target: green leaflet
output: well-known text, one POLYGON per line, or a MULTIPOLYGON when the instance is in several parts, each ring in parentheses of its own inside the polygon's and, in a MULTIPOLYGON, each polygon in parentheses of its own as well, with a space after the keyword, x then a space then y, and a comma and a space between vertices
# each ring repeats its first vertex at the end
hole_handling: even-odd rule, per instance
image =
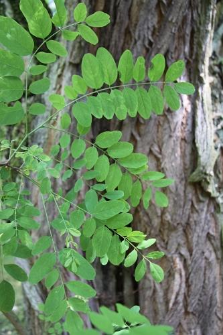
POLYGON ((113 100, 110 94, 106 93, 99 93, 98 96, 99 99, 102 107, 103 112, 103 116, 107 119, 110 120, 114 117, 114 113, 115 109, 113 100))
POLYGON ((107 254, 108 256, 108 258, 111 264, 116 265, 117 265, 121 264, 125 257, 125 252, 123 253, 121 253, 120 248, 121 242, 118 236, 116 235, 114 235, 111 242, 110 247, 107 254))
POLYGON ((70 41, 74 41, 80 34, 78 32, 74 32, 69 30, 63 30, 62 33, 62 35, 64 39, 70 41))
POLYGON ((162 207, 167 207, 169 203, 167 196, 162 192, 158 191, 156 191, 155 194, 155 201, 157 205, 157 206, 162 207))
POLYGON ((78 24, 78 31, 82 38, 89 43, 92 43, 90 44, 96 45, 98 42, 98 38, 95 32, 89 27, 83 24, 78 24))
POLYGON ((139 205, 142 195, 142 185, 139 179, 138 178, 134 184, 133 184, 131 192, 131 203, 133 207, 137 207, 139 205))
POLYGON ((110 147, 119 141, 122 135, 123 134, 119 131, 107 131, 100 134, 96 137, 96 142, 95 140, 96 145, 97 145, 102 148, 108 148, 110 147))
POLYGON ((100 96, 92 96, 87 98, 87 103, 91 111, 91 114, 97 118, 99 119, 102 118, 103 114, 102 106, 100 98, 100 96))
POLYGON ((141 117, 145 119, 151 118, 150 117, 152 109, 152 107, 151 100, 149 95, 146 91, 145 89, 141 88, 137 88, 136 91, 136 93, 138 101, 138 111, 141 117))
POLYGON ((133 59, 132 54, 130 50, 127 50, 121 55, 118 66, 118 70, 120 74, 120 79, 123 84, 127 83, 132 79, 133 75, 133 59))
POLYGON ((65 293, 63 285, 59 285, 61 286, 57 286, 52 289, 46 299, 44 307, 44 313, 47 315, 51 315, 60 305, 64 298, 65 293))
POLYGON ((47 66, 41 65, 34 65, 36 66, 32 66, 29 71, 32 75, 37 76, 35 75, 39 75, 43 73, 47 70, 47 66))
POLYGON ((143 195, 143 205, 145 209, 148 209, 150 200, 151 200, 152 194, 152 190, 149 186, 149 188, 147 188, 143 195))
POLYGON ((52 53, 38 52, 36 55, 37 60, 44 64, 48 64, 52 63, 56 61, 56 56, 53 54, 52 53))
POLYGON ((46 250, 51 246, 52 242, 52 240, 50 236, 42 236, 36 243, 32 250, 32 254, 35 255, 39 254, 40 253, 41 253, 46 250))
POLYGON ((181 104, 180 99, 178 94, 171 86, 165 85, 164 88, 164 96, 169 107, 174 111, 178 110, 180 108, 181 104))
POLYGON ((9 107, 6 105, 2 103, 0 103, 0 124, 1 126, 8 125, 13 125, 18 123, 23 120, 24 116, 24 111, 20 102, 16 102, 13 107, 9 107))
MULTIPOLYGON (((139 315, 139 310, 136 308, 139 306, 135 306, 130 309, 118 303, 116 306, 118 313, 122 316, 124 320, 131 324, 139 323, 140 324, 150 325, 150 323, 148 319, 144 316, 140 314, 139 315)), ((133 327, 134 331, 138 328, 133 327)), ((139 327, 143 329, 145 327, 139 327)), ((145 334, 148 335, 150 334, 145 334)))
POLYGON ((96 219, 105 220, 106 220, 118 214, 124 210, 124 204, 122 201, 118 200, 110 200, 112 201, 107 201, 99 202, 95 208, 95 210, 93 214, 96 219))
POLYGON ((108 174, 105 180, 105 183, 107 187, 107 192, 113 191, 118 186, 120 182, 122 177, 122 173, 120 168, 116 163, 111 165, 110 165, 108 174))
POLYGON ((144 249, 148 248, 153 245, 156 241, 156 239, 147 239, 149 240, 145 240, 138 244, 138 249, 144 249))
POLYGON ((132 214, 128 213, 121 213, 111 218, 106 221, 106 226, 109 228, 114 229, 118 229, 124 227, 130 223, 131 221, 132 223, 133 218, 132 214))
POLYGON ((112 234, 108 228, 104 226, 100 226, 102 227, 97 228, 93 236, 92 243, 94 249, 97 257, 103 257, 107 252, 110 246, 112 237, 112 234))
POLYGON ((74 331, 79 334, 81 335, 81 329, 83 329, 83 321, 79 315, 75 312, 71 310, 68 310, 65 321, 64 326, 64 330, 65 330, 71 334, 73 333, 74 335, 74 331))
POLYGON ((29 217, 22 216, 18 218, 18 224, 22 227, 26 229, 38 229, 40 228, 40 224, 31 218, 29 217))
POLYGON ((12 76, 19 77, 24 71, 24 63, 23 59, 19 56, 12 53, 6 50, 0 49, 0 65, 1 63, 0 72, 0 77, 7 76, 12 76))
POLYGON ((137 260, 138 255, 136 250, 134 249, 133 251, 129 253, 125 260, 124 265, 125 267, 129 267, 133 265, 137 260))
POLYGON ((174 88, 176 91, 177 92, 181 94, 191 95, 195 92, 195 88, 191 83, 185 82, 174 83, 174 88))
POLYGON ((154 56, 151 61, 152 64, 148 71, 148 76, 149 78, 152 82, 160 80, 164 72, 165 68, 165 59, 163 55, 162 54, 158 54, 154 56))
POLYGON ((86 191, 85 198, 85 202, 86 208, 89 213, 93 213, 94 211, 95 206, 98 204, 98 196, 95 190, 91 189, 87 192, 86 191))
POLYGON ((101 313, 107 317, 107 318, 113 322, 111 323, 121 327, 125 327, 123 326, 125 325, 123 320, 121 316, 117 313, 111 310, 106 307, 102 306, 104 307, 100 307, 100 309, 101 313))
POLYGON ((22 81, 19 78, 15 77, 0 77, 0 102, 10 102, 15 101, 21 98, 23 94, 23 89, 24 89, 22 81))
POLYGON ((185 69, 185 65, 184 61, 180 60, 178 61, 173 63, 168 69, 165 76, 165 81, 168 82, 172 82, 179 78, 181 76, 185 69))
POLYGON ((151 100, 152 109, 157 115, 161 115, 163 114, 164 104, 164 99, 161 90, 157 86, 151 85, 149 91, 150 100, 151 100))
POLYGON ((146 155, 139 153, 131 153, 130 155, 124 158, 118 159, 119 163, 124 167, 129 168, 139 168, 143 166, 148 163, 148 157, 147 159, 146 155))
POLYGON ((80 281, 70 281, 64 284, 67 286, 67 287, 71 292, 81 296, 87 298, 87 299, 92 298, 96 295, 96 291, 89 285, 80 281))
POLYGON ((166 176, 163 173, 155 171, 149 171, 145 173, 142 176, 142 180, 149 180, 153 181, 161 179, 166 176))
POLYGON ((90 312, 89 315, 91 322, 95 327, 104 332, 108 334, 112 334, 114 330, 113 329, 112 322, 106 317, 104 315, 98 314, 94 312, 90 312))
POLYGON ((44 93, 48 90, 50 86, 50 82, 49 78, 45 77, 45 78, 38 80, 32 83, 31 84, 29 87, 29 91, 34 94, 40 94, 44 93))
POLYGON ((103 182, 106 178, 108 174, 109 170, 109 161, 107 156, 105 155, 101 155, 98 159, 94 167, 94 171, 97 172, 96 176, 96 180, 99 182, 103 182))
POLYGON ((128 199, 131 194, 132 188, 132 179, 131 175, 127 172, 122 175, 122 178, 119 185, 118 184, 118 189, 124 192, 124 196, 123 199, 126 200, 128 199))
POLYGON ((52 253, 45 253, 39 257, 32 267, 30 271, 29 278, 29 282, 32 284, 36 284, 42 280, 53 268, 56 262, 56 255, 52 253))
POLYGON ((154 280, 159 283, 160 282, 164 279, 164 272, 162 268, 158 265, 151 262, 150 263, 150 272, 154 280))
POLYGON ((144 259, 142 259, 138 264, 135 270, 134 277, 135 275, 135 279, 138 283, 145 275, 146 271, 146 263, 144 259))
POLYGON ((109 24, 110 22, 110 16, 107 14, 101 11, 98 11, 93 14, 87 17, 86 22, 89 26, 94 27, 103 27, 109 24))
POLYGON ((55 26, 59 27, 63 27, 67 21, 67 12, 66 8, 64 4, 64 0, 54 0, 54 1, 56 8, 56 12, 53 17, 52 20, 55 26))
POLYGON ((102 67, 102 70, 104 79, 104 83, 105 83, 110 86, 111 85, 117 80, 117 76, 118 74, 116 64, 113 57, 110 52, 106 49, 102 47, 99 47, 97 51, 96 58, 99 60, 102 67))
POLYGON ((64 97, 58 94, 52 94, 49 96, 49 100, 55 109, 60 110, 62 110, 65 106, 65 101, 64 97))
POLYGON ((83 233, 85 237, 90 237, 94 234, 96 227, 96 221, 92 218, 87 219, 84 223, 83 228, 83 233))
POLYGON ((77 159, 78 158, 84 153, 86 146, 85 141, 81 139, 75 139, 72 144, 71 149, 71 153, 73 157, 73 158, 77 159))
POLYGON ((98 89, 102 86, 104 82, 103 77, 101 66, 99 61, 96 57, 91 54, 87 53, 88 54, 85 54, 82 60, 81 68, 82 72, 82 76, 87 85, 91 88, 98 89))
POLYGON ((86 103, 80 102, 73 105, 72 112, 79 124, 84 127, 90 127, 92 122, 92 117, 89 109, 86 103))
POLYGON ((23 282, 27 280, 28 278, 26 273, 22 268, 15 264, 7 264, 3 266, 5 267, 4 268, 7 273, 16 280, 23 282))
POLYGON ((74 90, 79 94, 85 94, 87 90, 87 86, 85 82, 82 77, 81 77, 78 75, 73 75, 72 78, 72 82, 74 90))
POLYGON ((31 36, 30 35, 24 28, 11 18, 7 17, 0 16, 0 43, 10 51, 18 55, 23 56, 32 54, 33 49, 34 47, 34 43, 31 36))
POLYGON ((50 40, 46 42, 46 45, 49 50, 49 51, 58 56, 64 57, 68 56, 66 55, 68 54, 66 49, 60 42, 52 40, 50 40))
POLYGON ((74 12, 74 20, 77 22, 81 22, 85 20, 87 15, 87 8, 85 4, 84 3, 80 3, 75 7, 74 12))
POLYGON ((133 145, 131 143, 127 142, 120 142, 118 143, 117 143, 108 148, 107 153, 108 151, 109 156, 113 158, 123 158, 130 155, 133 151, 133 145))
POLYGON ((59 141, 61 147, 64 148, 68 147, 70 143, 71 138, 69 134, 66 133, 62 135, 59 141))
POLYGON ((13 308, 15 301, 15 292, 12 285, 8 282, 9 281, 4 280, 0 283, 0 297, 1 295, 0 304, 0 311, 5 312, 10 312, 13 308))
POLYGON ((84 158, 86 162, 86 168, 89 169, 93 168, 96 163, 98 159, 98 152, 96 148, 94 147, 90 147, 85 151, 85 155, 84 158))
POLYGON ((43 39, 49 35, 52 29, 52 26, 51 19, 46 9, 43 5, 41 1, 39 0, 31 1, 33 0, 20 0, 20 9, 27 21, 29 28, 30 33, 36 37, 42 38, 43 39))
POLYGON ((158 259, 162 258, 165 254, 164 252, 158 251, 154 251, 147 254, 147 256, 148 258, 153 259, 158 259))
POLYGON ((138 100, 137 95, 135 91, 129 88, 125 88, 123 91, 123 96, 125 100, 125 104, 127 108, 127 111, 130 117, 135 117, 137 113, 138 109, 138 100))
POLYGON ((71 118, 69 114, 68 113, 64 113, 61 118, 61 121, 60 119, 62 129, 65 129, 69 128, 69 127, 71 123, 71 118))
POLYGON ((153 186, 155 187, 159 187, 163 188, 161 187, 166 187, 173 184, 174 182, 174 180, 169 178, 165 179, 158 180, 153 182, 153 186))
POLYGON ((143 81, 145 78, 145 61, 144 57, 140 56, 138 57, 133 69, 133 79, 137 82, 143 81))

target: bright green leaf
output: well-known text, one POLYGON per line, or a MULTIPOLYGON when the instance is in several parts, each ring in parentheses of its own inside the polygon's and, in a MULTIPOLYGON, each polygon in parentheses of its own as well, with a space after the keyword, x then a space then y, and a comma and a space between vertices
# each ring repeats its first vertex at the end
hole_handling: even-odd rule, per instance
POLYGON ((93 243, 93 247, 95 250, 97 258, 98 257, 103 257, 107 252, 110 246, 111 241, 112 237, 112 234, 108 228, 104 226, 100 226, 102 227, 97 228, 93 236, 92 243, 93 243))
POLYGON ((139 87, 139 88, 136 89, 136 91, 138 102, 138 111, 141 117, 145 119, 149 119, 151 114, 152 109, 152 105, 151 100, 149 95, 146 91, 145 89, 139 87))
POLYGON ((116 81, 117 77, 117 69, 116 64, 113 57, 110 52, 106 49, 102 47, 99 47, 97 51, 96 58, 99 60, 102 67, 102 69, 104 80, 105 83, 110 86, 111 85, 116 81))
POLYGON ((167 207, 169 203, 167 196, 162 192, 158 191, 156 191, 155 194, 155 201, 157 205, 157 206, 162 207, 167 207))
POLYGON ((178 110, 180 108, 181 104, 180 99, 178 94, 171 86, 165 85, 164 88, 164 96, 169 107, 174 111, 178 110))
POLYGON ((52 63, 56 61, 56 56, 54 54, 50 53, 42 52, 38 52, 36 55, 37 60, 44 64, 48 64, 52 63))
POLYGON ((174 88, 178 93, 182 94, 191 95, 195 92, 195 88, 191 83, 185 82, 174 83, 174 88))
POLYGON ((134 249, 133 251, 129 253, 125 260, 124 265, 125 267, 129 267, 133 265, 136 261, 138 256, 137 251, 134 249))
POLYGON ((62 57, 66 57, 67 55, 67 51, 66 49, 60 42, 52 40, 50 40, 46 42, 46 45, 50 52, 58 56, 62 57))
POLYGON ((81 36, 85 41, 94 45, 96 45, 98 42, 98 38, 95 32, 89 27, 83 24, 78 24, 78 31, 81 36))
POLYGON ((133 69, 133 79, 137 82, 143 81, 145 78, 145 61, 144 57, 140 56, 138 57, 133 69))
POLYGON ((46 106, 41 103, 33 103, 29 108, 29 113, 33 115, 39 115, 44 114, 46 110, 46 106))
POLYGON ((85 4, 84 3, 80 3, 75 7, 74 12, 74 20, 77 22, 81 22, 85 20, 87 15, 87 8, 85 4))
POLYGON ((149 79, 153 82, 160 80, 164 72, 165 68, 165 59, 163 55, 162 54, 158 54, 154 56, 151 61, 152 64, 150 68, 149 67, 148 75, 149 79))
POLYGON ((118 70, 120 74, 120 78, 121 82, 125 84, 131 80, 133 76, 133 59, 132 54, 130 50, 127 50, 121 55, 118 66, 118 70))
POLYGON ((164 272, 162 268, 158 265, 151 262, 150 263, 150 272, 154 280, 159 283, 160 282, 164 279, 164 272))
POLYGON ((88 53, 84 55, 81 66, 83 79, 90 88, 98 89, 99 88, 103 85, 103 75, 100 63, 98 59, 94 56, 91 54, 88 53))
POLYGON ((136 282, 139 282, 144 276, 146 272, 146 263, 144 259, 142 259, 138 264, 135 270, 135 273, 134 274, 136 282))
POLYGON ((50 86, 50 82, 49 78, 45 77, 45 78, 38 80, 32 83, 31 84, 29 87, 29 91, 34 94, 40 94, 44 93, 48 90, 50 86))
POLYGON ((95 219, 106 220, 118 214, 123 211, 124 207, 124 203, 122 201, 116 200, 111 200, 113 201, 109 201, 99 202, 95 208, 94 214, 95 219))
POLYGON ((0 122, 1 126, 8 125, 13 125, 23 120, 24 116, 24 111, 20 102, 16 102, 13 107, 9 107, 6 105, 2 103, 0 103, 0 122))
POLYGON ((77 119, 78 123, 84 127, 90 127, 92 122, 92 117, 89 109, 86 103, 80 102, 73 105, 72 112, 76 119, 77 119))

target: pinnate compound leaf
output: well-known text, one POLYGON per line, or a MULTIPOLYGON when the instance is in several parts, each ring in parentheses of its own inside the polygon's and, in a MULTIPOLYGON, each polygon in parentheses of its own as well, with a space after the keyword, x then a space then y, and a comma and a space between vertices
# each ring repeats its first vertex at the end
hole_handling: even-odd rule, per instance
POLYGON ((29 87, 29 91, 34 94, 37 95, 35 94, 40 94, 44 93, 48 90, 50 86, 50 82, 49 78, 45 77, 45 78, 38 80, 32 83, 31 84, 29 87))
POLYGON ((98 38, 95 32, 89 27, 83 24, 78 24, 78 31, 80 35, 85 41, 94 45, 96 45, 98 42, 98 38))
POLYGON ((146 272, 146 263, 144 259, 142 259, 138 264, 135 270, 135 273, 134 274, 136 282, 139 282, 144 276, 146 272))
POLYGON ((66 57, 67 55, 67 51, 66 49, 60 42, 52 40, 50 40, 46 42, 46 45, 50 52, 58 56, 62 57, 66 57))
POLYGON ((98 257, 103 257, 107 252, 110 246, 111 241, 112 237, 112 234, 108 228, 104 226, 100 226, 102 227, 97 228, 93 236, 92 242, 94 250, 95 250, 97 258, 98 257))
POLYGON ((137 59, 133 69, 133 79, 137 82, 143 81, 145 78, 145 61, 144 57, 140 56, 137 59))
POLYGON ((150 68, 149 67, 148 76, 149 78, 152 82, 160 80, 164 72, 165 68, 165 59, 163 55, 162 54, 158 54, 154 56, 151 61, 152 64, 150 68))
POLYGON ((20 281, 21 282, 25 282, 28 278, 26 273, 22 268, 15 264, 8 264, 4 265, 4 268, 8 274, 16 280, 20 281))
POLYGON ((30 271, 29 278, 29 282, 32 284, 36 284, 42 280, 53 268, 56 262, 56 255, 52 253, 45 253, 39 257, 32 267, 30 271))
POLYGON ((44 64, 48 64, 52 63, 56 61, 56 56, 54 54, 50 53, 42 52, 38 52, 36 55, 37 60, 44 64))
POLYGON ((175 90, 175 89, 170 86, 166 85, 164 87, 164 96, 168 105, 169 106, 171 110, 175 111, 179 109, 181 105, 180 99, 178 94, 175 90))
POLYGON ((29 28, 30 33, 36 37, 43 39, 49 35, 52 29, 52 25, 50 16, 49 16, 48 12, 41 1, 39 0, 32 1, 28 0, 20 0, 20 9, 27 21, 29 28))
POLYGON ((95 210, 93 214, 96 219, 105 220, 106 220, 118 214, 124 210, 124 204, 122 201, 116 200, 110 200, 112 201, 107 201, 99 202, 95 208, 95 210))
POLYGON ((183 73, 185 68, 185 64, 184 61, 180 60, 176 62, 175 62, 172 64, 171 64, 166 73, 165 77, 165 81, 168 82, 172 82, 179 78, 183 73))
POLYGON ((191 83, 185 82, 174 83, 174 88, 176 91, 177 92, 181 94, 191 95, 195 92, 195 88, 191 83))
POLYGON ((13 309, 15 302, 15 292, 12 285, 8 282, 8 281, 4 280, 0 283, 0 298, 1 296, 0 303, 0 311, 5 312, 5 313, 9 312, 13 309))
POLYGON ((1 63, 0 72, 0 77, 8 76, 12 76, 19 77, 24 71, 24 62, 22 58, 21 57, 6 50, 0 49, 0 65, 1 63))
POLYGON ((97 145, 101 148, 108 148, 112 146, 119 141, 122 135, 122 132, 118 131, 107 131, 100 134, 96 137, 96 145, 97 145))
POLYGON ((102 69, 104 80, 105 83, 110 86, 111 85, 117 80, 117 74, 118 76, 117 67, 113 57, 110 52, 106 49, 102 47, 99 47, 97 51, 96 58, 99 60, 102 67, 102 69))
POLYGON ((77 22, 82 22, 86 19, 87 13, 87 8, 85 4, 84 3, 80 3, 75 7, 74 12, 74 20, 77 22))
POLYGON ((88 54, 85 54, 82 60, 81 68, 82 70, 82 76, 87 85, 91 88, 98 89, 104 84, 103 75, 100 62, 99 61, 96 57, 91 54, 87 53, 88 54))
POLYGON ((164 279, 164 272, 162 268, 158 265, 151 262, 150 263, 150 271, 151 275, 155 281, 159 283, 160 282, 164 279))
POLYGON ((133 58, 132 54, 130 50, 127 50, 121 55, 118 66, 118 70, 120 74, 120 78, 121 82, 125 84, 131 80, 133 76, 133 58))
POLYGON ((2 103, 0 103, 0 122, 1 126, 12 125, 16 124, 23 120, 24 116, 24 111, 20 102, 16 102, 13 107, 9 107, 6 105, 2 103))
POLYGON ((10 102, 15 101, 21 98, 22 97, 24 88, 23 85, 22 81, 18 78, 9 76, 10 77, 0 77, 0 102, 10 102))
POLYGON ((155 193, 155 201, 157 205, 157 206, 162 207, 167 207, 169 203, 168 198, 163 192, 157 191, 155 193))
POLYGON ((94 27, 103 27, 109 24, 110 22, 110 16, 107 14, 101 11, 98 11, 93 14, 87 17, 86 22, 89 26, 94 27))
POLYGON ((34 43, 32 38, 28 32, 20 25, 15 21, 12 19, 8 17, 0 16, 0 43, 10 51, 18 55, 22 56, 31 55, 34 47, 34 43))
POLYGON ((52 20, 55 26, 59 27, 63 27, 67 21, 67 12, 66 8, 64 4, 64 0, 54 0, 54 1, 56 8, 56 12, 53 17, 52 20))

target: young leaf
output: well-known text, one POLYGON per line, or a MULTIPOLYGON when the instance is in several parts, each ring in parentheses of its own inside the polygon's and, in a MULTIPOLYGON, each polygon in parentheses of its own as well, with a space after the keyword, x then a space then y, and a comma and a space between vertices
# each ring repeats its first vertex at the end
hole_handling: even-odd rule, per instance
POLYGON ((15 77, 0 77, 0 102, 10 102, 15 101, 21 98, 23 94, 23 89, 24 89, 22 81, 19 78, 15 77))
POLYGON ((35 262, 30 271, 29 278, 29 282, 32 284, 36 284, 42 280, 53 268, 56 262, 56 258, 55 254, 51 253, 46 253, 42 255, 41 255, 37 261, 35 262))
POLYGON ((104 78, 104 82, 108 85, 110 86, 111 85, 117 80, 117 73, 118 75, 116 64, 113 57, 110 52, 106 49, 102 47, 99 47, 97 51, 96 58, 100 61, 104 78))
POLYGON ((96 219, 102 220, 106 220, 118 214, 123 211, 124 207, 124 203, 122 201, 118 200, 113 200, 109 201, 99 202, 95 208, 95 210, 93 214, 96 219))
POLYGON ((96 45, 98 42, 98 38, 95 32, 89 27, 83 24, 78 24, 78 31, 82 38, 89 43, 92 43, 90 44, 96 45))
POLYGON ((48 90, 50 86, 50 82, 49 78, 45 77, 45 78, 38 80, 32 83, 31 84, 29 87, 29 91, 34 94, 37 95, 35 94, 40 94, 44 93, 48 90))
POLYGON ((48 12, 41 1, 37 0, 30 2, 30 0, 20 0, 20 9, 27 21, 29 28, 30 33, 36 37, 41 38, 43 39, 49 35, 52 29, 52 25, 50 16, 49 16, 48 12))
POLYGON ((46 42, 46 45, 50 52, 58 56, 65 57, 67 56, 67 51, 66 49, 60 42, 52 40, 50 40, 46 42))
POLYGON ((112 234, 108 228, 104 226, 100 226, 102 227, 97 228, 93 236, 92 243, 93 243, 93 247, 95 250, 97 258, 98 257, 103 257, 107 252, 110 246, 111 241, 112 237, 112 234))
POLYGON ((135 249, 130 253, 129 253, 125 260, 124 265, 125 267, 129 267, 133 265, 136 261, 138 256, 137 252, 135 249))
POLYGON ((155 193, 155 201, 157 205, 157 206, 162 207, 167 207, 169 202, 168 203, 168 199, 167 197, 163 192, 157 191, 155 193))
POLYGON ((24 63, 23 59, 19 56, 12 53, 6 50, 0 49, 0 65, 1 63, 0 71, 0 75, 1 77, 8 76, 12 76, 19 77, 24 71, 24 63))
POLYGON ((149 95, 146 91, 145 89, 141 88, 137 88, 136 91, 138 102, 138 111, 141 117, 145 119, 149 119, 151 114, 152 108, 151 100, 149 95))
POLYGON ((37 60, 44 64, 48 64, 52 63, 56 61, 56 56, 54 54, 50 53, 42 52, 38 52, 36 55, 37 60))
POLYGON ((74 12, 74 20, 77 22, 81 22, 85 21, 87 14, 87 8, 85 4, 84 3, 80 3, 75 7, 74 12))
POLYGON ((75 117, 80 125, 84 127, 90 127, 92 122, 92 117, 89 109, 86 103, 80 102, 73 105, 72 112, 75 117))
POLYGON ((12 310, 15 303, 15 292, 12 285, 8 282, 8 281, 4 280, 0 283, 0 297, 1 295, 0 304, 0 311, 4 312, 6 313, 11 311, 12 310))
POLYGON ((33 103, 29 108, 29 113, 33 115, 39 115, 44 114, 46 110, 46 106, 41 103, 33 103))
POLYGON ((59 27, 63 27, 67 21, 67 12, 66 8, 64 4, 64 0, 54 0, 54 1, 56 8, 56 12, 53 17, 52 20, 55 26, 59 27))
POLYGON ((164 88, 164 96, 169 107, 174 111, 178 110, 179 109, 181 105, 179 96, 178 94, 171 86, 165 85, 164 88))
POLYGON ((92 298, 96 295, 96 291, 89 285, 80 281, 70 281, 66 283, 65 284, 69 290, 73 293, 75 293, 75 295, 79 295, 83 297, 88 299, 92 298))
POLYGON ((165 76, 165 81, 168 82, 172 82, 179 78, 182 74, 183 73, 185 68, 185 64, 184 61, 180 60, 178 61, 173 63, 168 69, 165 76))
POLYGON ((12 277, 17 280, 21 282, 27 281, 28 278, 26 273, 22 268, 15 264, 5 264, 4 267, 7 273, 12 277))
POLYGON ((18 55, 22 56, 31 55, 34 47, 34 43, 32 38, 28 32, 19 24, 11 18, 7 17, 0 16, 0 43, 10 51, 18 55))
POLYGON ((151 262, 150 263, 150 272, 154 280, 159 283, 160 282, 164 279, 164 272, 162 268, 158 265, 151 262))
POLYGON ((137 82, 143 81, 145 77, 145 61, 144 57, 140 56, 138 57, 133 69, 133 79, 137 82))
POLYGON ((108 148, 107 153, 108 151, 109 156, 113 158, 123 158, 130 155, 133 151, 133 145, 131 143, 127 142, 120 142, 118 143, 117 143, 108 148))
POLYGON ((86 22, 89 26, 94 27, 103 27, 109 24, 110 22, 110 16, 107 14, 101 11, 98 11, 93 14, 87 17, 86 22))
POLYGON ((102 69, 99 61, 96 57, 91 54, 87 53, 88 54, 85 54, 82 60, 81 68, 82 70, 82 76, 87 85, 91 88, 97 89, 101 87, 104 83, 102 69))
POLYGON ((149 78, 152 82, 160 80, 164 72, 165 68, 165 59, 163 55, 162 54, 158 54, 154 56, 151 61, 152 64, 150 68, 149 67, 148 76, 149 78))
POLYGON ((195 88, 191 83, 185 82, 179 82, 181 83, 176 83, 174 84, 174 88, 176 91, 177 92, 181 94, 191 95, 192 94, 195 92, 195 88))
POLYGON ((120 78, 121 82, 125 84, 131 80, 133 76, 133 59, 132 54, 130 50, 127 50, 121 55, 118 66, 118 70, 120 74, 120 78))
POLYGON ((150 100, 151 98, 152 110, 158 115, 159 115, 163 114, 164 104, 164 99, 161 90, 157 86, 151 85, 148 94, 149 92, 150 100))
POLYGON ((6 105, 2 103, 0 103, 0 122, 1 126, 9 125, 13 125, 23 120, 24 116, 24 111, 20 102, 16 102, 14 106, 13 107, 9 107, 6 105))
POLYGON ((136 282, 139 282, 144 276, 146 272, 146 263, 144 259, 142 259, 138 264, 135 270, 135 273, 134 274, 136 282))

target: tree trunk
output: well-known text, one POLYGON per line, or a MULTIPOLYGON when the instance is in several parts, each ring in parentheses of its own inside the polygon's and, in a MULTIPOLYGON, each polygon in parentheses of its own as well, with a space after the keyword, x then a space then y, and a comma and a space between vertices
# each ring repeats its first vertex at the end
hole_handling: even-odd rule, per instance
MULTIPOLYGON (((222 66, 218 56, 222 57, 222 46, 220 38, 223 26, 222 17, 218 15, 216 19, 216 33, 212 49, 216 8, 222 12, 222 3, 215 4, 216 0, 122 0, 94 0, 85 2, 89 5, 90 12, 94 10, 103 10, 111 15, 111 24, 106 28, 100 29, 99 36, 100 44, 109 49, 117 61, 124 50, 129 48, 135 56, 144 55, 148 66, 151 58, 155 53, 164 53, 169 65, 177 59, 183 59, 186 63, 186 72, 183 80, 192 82, 196 87, 196 94, 190 98, 182 96, 182 109, 174 113, 168 110, 161 116, 153 116, 147 121, 140 118, 110 123, 104 120, 95 121, 89 138, 93 139, 99 132, 112 128, 122 129, 125 140, 134 142, 136 152, 143 152, 149 156, 149 169, 162 171, 170 178, 175 179, 175 183, 167 191, 170 201, 169 208, 159 209, 153 203, 146 212, 141 206, 134 211, 134 226, 147 233, 149 237, 157 239, 157 247, 167 255, 160 263, 165 271, 165 281, 161 284, 155 284, 148 273, 138 287, 133 280, 132 270, 110 266, 103 267, 96 265, 99 272, 95 285, 99 292, 98 303, 112 307, 118 300, 131 306, 137 303, 141 305, 141 312, 148 316, 152 323, 165 323, 173 326, 177 335, 218 335, 223 333, 222 309, 223 310, 220 224, 219 217, 222 221, 222 199, 221 188, 223 181, 222 155, 221 151, 223 139, 221 128, 222 116, 218 114, 223 103, 222 91, 222 66)), ((75 42, 74 45, 69 44, 69 56, 66 61, 61 60, 50 68, 50 76, 53 83, 51 89, 58 93, 62 92, 65 85, 70 84, 72 74, 79 70, 81 59, 86 48, 83 42, 75 42)), ((50 146, 57 141, 58 133, 44 129, 39 132, 32 138, 32 142, 42 145, 48 153, 50 146)), ((37 190, 33 189, 33 203, 39 203, 39 195, 37 190)), ((70 13, 77 2, 72 0, 66 1, 70 13)), ((28 334, 43 334, 35 326, 28 334)), ((91 46, 89 51, 94 53, 98 47, 91 46)), ((65 188, 69 190, 70 185, 65 183, 65 188)), ((48 112, 52 113, 48 105, 48 112)), ((58 247, 61 242, 58 238, 58 247)), ((52 217, 56 214, 51 212, 52 217)))

